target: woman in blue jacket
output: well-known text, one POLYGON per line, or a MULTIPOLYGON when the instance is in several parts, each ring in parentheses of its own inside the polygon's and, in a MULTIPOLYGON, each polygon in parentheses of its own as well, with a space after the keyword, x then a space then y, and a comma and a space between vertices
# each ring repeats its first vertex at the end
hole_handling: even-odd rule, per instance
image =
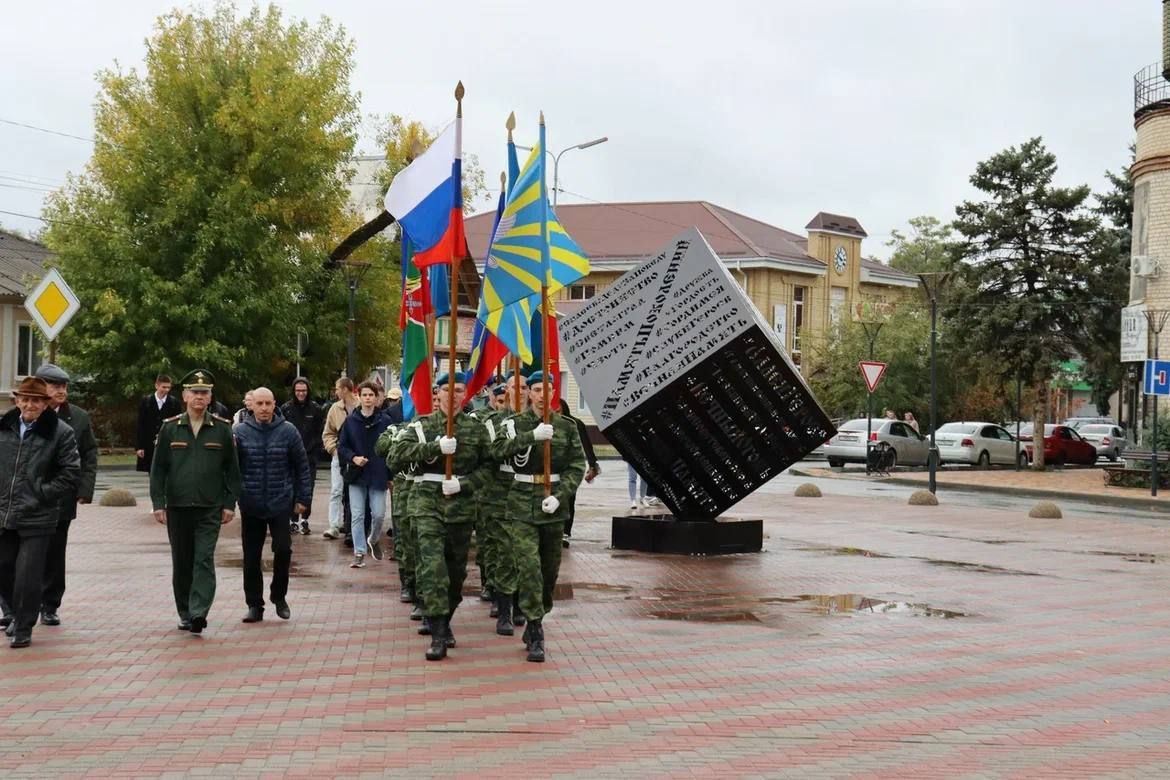
POLYGON ((367 548, 376 560, 381 560, 383 556, 380 540, 382 535, 386 509, 386 499, 390 476, 385 460, 376 456, 374 450, 376 439, 390 426, 390 419, 377 408, 378 392, 375 384, 368 381, 359 385, 358 389, 360 405, 347 417, 340 433, 338 448, 339 459, 351 472, 347 474, 348 492, 352 518, 352 539, 355 556, 350 568, 363 568, 367 548), (363 519, 369 507, 371 523, 369 538, 365 536, 363 519))

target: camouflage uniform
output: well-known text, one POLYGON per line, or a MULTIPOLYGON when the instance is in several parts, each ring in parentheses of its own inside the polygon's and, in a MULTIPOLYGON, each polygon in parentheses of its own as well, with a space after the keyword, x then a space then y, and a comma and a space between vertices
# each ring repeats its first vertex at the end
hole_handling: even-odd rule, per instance
POLYGON ((410 494, 413 483, 412 477, 418 466, 413 462, 398 463, 390 455, 391 444, 396 437, 408 433, 406 423, 392 425, 379 438, 375 446, 375 454, 385 458, 393 477, 392 502, 392 514, 394 529, 394 556, 398 564, 399 579, 403 590, 403 601, 410 601, 416 586, 415 570, 417 555, 417 544, 413 531, 412 515, 409 508, 410 494))
MULTIPOLYGON (((514 480, 512 466, 501 463, 493 468, 478 503, 484 530, 484 539, 490 543, 490 554, 487 568, 488 584, 494 599, 494 613, 497 617, 497 634, 511 635, 510 627, 513 620, 513 596, 517 591, 516 561, 512 534, 506 508, 508 494, 514 480)), ((515 413, 510 410, 497 410, 482 416, 492 443, 505 435, 503 426, 515 413)), ((516 625, 523 623, 524 617, 517 609, 516 625)))
POLYGON ((502 422, 503 433, 492 444, 492 455, 512 467, 514 473, 506 504, 507 525, 513 536, 520 605, 530 620, 538 623, 553 607, 552 595, 559 571, 563 524, 567 518, 571 501, 585 473, 586 462, 576 425, 558 413, 551 413, 550 422, 554 429, 551 451, 552 494, 560 501, 557 510, 550 514, 543 511, 541 504, 545 497, 543 479, 543 443, 534 441, 532 431, 543 419, 529 410, 502 422))
POLYGON ((454 437, 458 442, 452 472, 460 481, 460 493, 449 497, 442 495, 446 458, 440 451, 438 439, 446 435, 447 415, 440 411, 408 423, 405 433, 395 438, 390 448, 390 458, 397 464, 413 461, 418 462, 419 474, 411 491, 410 509, 417 541, 416 592, 426 618, 449 618, 461 601, 471 534, 475 519, 478 494, 489 476, 492 465, 488 451, 489 439, 488 432, 481 422, 462 412, 455 414, 454 437))

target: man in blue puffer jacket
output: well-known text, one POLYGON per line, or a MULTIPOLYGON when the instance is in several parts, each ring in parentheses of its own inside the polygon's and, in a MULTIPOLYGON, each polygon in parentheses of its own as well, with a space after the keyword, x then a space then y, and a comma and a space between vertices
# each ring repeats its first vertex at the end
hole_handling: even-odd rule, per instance
POLYGON ((274 561, 270 597, 279 617, 288 620, 291 614, 286 600, 291 559, 291 537, 288 519, 294 512, 300 515, 308 513, 312 495, 312 485, 307 455, 297 428, 277 414, 274 395, 269 389, 261 387, 253 391, 252 414, 234 427, 242 477, 239 505, 242 522, 243 582, 248 611, 241 622, 254 623, 262 620, 264 609, 261 555, 266 535, 271 534, 274 561))

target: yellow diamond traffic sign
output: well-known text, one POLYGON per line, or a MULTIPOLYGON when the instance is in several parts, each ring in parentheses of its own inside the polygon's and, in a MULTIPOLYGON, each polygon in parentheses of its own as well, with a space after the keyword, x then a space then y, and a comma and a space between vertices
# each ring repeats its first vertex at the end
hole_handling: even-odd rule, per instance
POLYGON ((76 312, 80 309, 80 302, 56 269, 50 269, 24 302, 25 308, 41 328, 47 340, 52 341, 68 323, 76 312))

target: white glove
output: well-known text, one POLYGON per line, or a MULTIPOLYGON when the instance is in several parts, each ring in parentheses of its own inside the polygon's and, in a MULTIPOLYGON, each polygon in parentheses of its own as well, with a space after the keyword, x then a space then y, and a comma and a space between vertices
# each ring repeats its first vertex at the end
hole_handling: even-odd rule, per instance
POLYGON ((543 499, 541 506, 543 511, 547 514, 552 514, 556 512, 559 507, 559 501, 554 495, 550 495, 543 499))
POLYGON ((453 437, 441 437, 439 440, 440 450, 443 455, 451 455, 455 454, 457 446, 457 440, 453 437))
POLYGON ((461 488, 460 482, 456 477, 451 479, 444 479, 442 482, 442 491, 445 496, 449 496, 454 495, 460 492, 461 488))
POLYGON ((551 440, 553 437, 554 429, 552 425, 547 423, 539 423, 533 430, 533 436, 534 440, 539 442, 551 440))

